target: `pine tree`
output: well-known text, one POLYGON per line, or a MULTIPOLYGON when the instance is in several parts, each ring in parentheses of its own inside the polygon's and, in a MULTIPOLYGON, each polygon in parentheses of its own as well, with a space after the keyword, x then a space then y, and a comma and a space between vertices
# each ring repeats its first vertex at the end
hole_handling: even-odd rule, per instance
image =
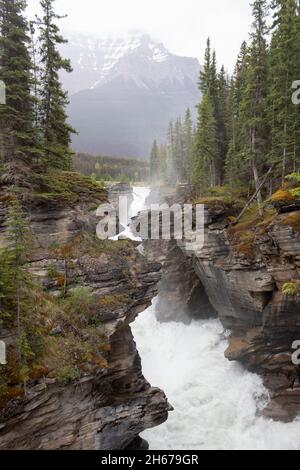
POLYGON ((260 213, 263 214, 262 203, 262 195, 259 189, 260 181, 260 173, 265 163, 266 157, 268 150, 269 138, 267 112, 268 69, 267 29, 266 20, 268 8, 266 0, 255 0, 252 6, 254 20, 251 33, 251 44, 249 50, 249 64, 246 79, 246 87, 243 98, 242 107, 242 112, 244 139, 244 150, 250 161, 256 189, 260 213))
POLYGON ((159 175, 159 167, 160 163, 159 158, 159 150, 158 145, 156 140, 154 140, 152 148, 150 158, 150 169, 151 181, 155 183, 159 182, 158 181, 159 175))
POLYGON ((11 201, 7 220, 5 224, 7 228, 6 235, 7 245, 1 254, 6 262, 7 272, 13 277, 14 281, 10 290, 10 311, 15 313, 15 319, 17 331, 18 343, 18 352, 20 367, 20 373, 24 383, 25 392, 28 368, 27 367, 27 362, 32 355, 27 336, 25 325, 25 312, 27 308, 26 302, 30 291, 32 287, 31 278, 27 268, 27 264, 30 256, 32 244, 31 232, 27 221, 18 198, 18 191, 15 191, 11 201))
POLYGON ((39 92, 38 94, 39 86, 39 76, 38 53, 38 45, 37 40, 35 35, 36 31, 36 24, 34 21, 30 21, 29 25, 30 37, 30 49, 32 68, 32 76, 33 74, 32 83, 32 90, 34 109, 34 126, 38 131, 39 125, 39 115, 38 117, 39 109, 38 107, 39 103, 39 92))
POLYGON ((166 182, 167 180, 168 157, 168 155, 167 147, 165 144, 161 144, 159 148, 159 172, 161 180, 161 181, 166 182))
POLYGON ((186 111, 184 122, 184 159, 183 180, 190 182, 192 174, 193 154, 193 123, 192 119, 191 110, 188 108, 186 111))
POLYGON ((209 91, 211 90, 211 74, 212 62, 211 43, 210 38, 208 38, 205 53, 203 70, 200 71, 199 86, 199 88, 203 95, 204 95, 209 91))
POLYGON ((174 166, 176 178, 177 181, 182 181, 184 173, 184 139, 183 132, 182 123, 180 118, 178 118, 175 123, 174 134, 175 132, 174 152, 173 156, 174 160, 174 166))
POLYGON ((174 162, 175 146, 175 138, 173 121, 171 121, 168 128, 167 135, 167 142, 166 153, 167 151, 166 160, 166 181, 169 183, 173 183, 175 178, 174 162))
POLYGON ((72 71, 70 61, 61 57, 59 50, 59 46, 67 42, 60 34, 59 28, 54 21, 61 19, 62 17, 56 14, 53 6, 54 0, 41 0, 41 5, 43 12, 43 17, 38 20, 41 64, 40 113, 40 121, 44 140, 45 152, 45 162, 47 166, 54 168, 69 169, 71 165, 71 159, 72 153, 70 149, 71 138, 71 134, 75 132, 73 128, 67 123, 67 115, 65 109, 68 103, 68 98, 67 93, 63 89, 59 77, 59 73, 62 69, 68 73, 72 71))
POLYGON ((213 107, 209 93, 206 93, 198 109, 198 126, 195 138, 195 155, 193 169, 193 175, 192 179, 195 187, 201 194, 211 186, 216 185, 215 164, 215 159, 218 149, 216 123, 213 112, 213 107))
POLYGON ((226 156, 228 151, 229 139, 228 135, 229 131, 228 125, 229 123, 229 112, 228 105, 229 93, 227 79, 225 69, 223 65, 220 72, 217 76, 216 81, 215 106, 215 116, 217 128, 218 154, 216 164, 216 169, 217 183, 221 185, 224 179, 224 172, 225 168, 226 156))
POLYGON ((247 77, 249 60, 248 48, 246 42, 243 42, 238 56, 233 76, 230 83, 228 101, 228 128, 229 138, 228 151, 226 157, 226 179, 232 187, 235 183, 239 184, 244 175, 246 165, 243 141, 243 129, 244 125, 243 121, 242 108, 247 77))
POLYGON ((28 29, 24 14, 27 2, 23 0, 0 0, 0 26, 1 30, 0 45, 0 78, 4 81, 6 88, 6 104, 0 106, 1 161, 5 168, 5 175, 6 181, 14 182, 25 175, 25 167, 40 157, 41 153, 38 143, 38 139, 34 123, 34 106, 31 94, 32 78, 32 66, 28 50, 29 44, 28 29))

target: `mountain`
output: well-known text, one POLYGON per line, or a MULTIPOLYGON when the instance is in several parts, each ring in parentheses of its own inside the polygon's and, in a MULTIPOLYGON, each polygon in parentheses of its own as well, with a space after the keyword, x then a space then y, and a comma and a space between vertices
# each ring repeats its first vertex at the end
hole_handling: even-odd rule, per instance
POLYGON ((183 114, 189 106, 193 111, 200 98, 197 83, 200 69, 200 65, 197 59, 178 56, 171 53, 160 43, 153 41, 148 35, 138 34, 131 34, 122 38, 93 38, 85 36, 71 36, 69 44, 64 46, 63 54, 71 58, 74 70, 73 74, 62 76, 65 86, 71 94, 68 112, 72 124, 80 134, 74 137, 73 146, 75 150, 97 154, 116 155, 124 155, 135 157, 148 158, 153 139, 165 140, 169 121, 183 114))

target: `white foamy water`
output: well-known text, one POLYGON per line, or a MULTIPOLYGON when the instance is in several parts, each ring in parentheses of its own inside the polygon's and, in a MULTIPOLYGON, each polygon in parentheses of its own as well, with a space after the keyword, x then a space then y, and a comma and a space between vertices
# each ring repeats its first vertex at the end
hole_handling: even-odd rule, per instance
POLYGON ((287 424, 275 422, 257 416, 257 410, 266 403, 267 393, 259 377, 246 371, 237 363, 231 363, 225 359, 224 354, 227 344, 221 324, 218 320, 193 322, 190 326, 174 323, 159 324, 156 319, 153 306, 139 316, 132 326, 137 346, 141 356, 144 374, 151 384, 164 390, 175 410, 170 413, 168 421, 159 427, 147 431, 142 435, 150 444, 151 450, 232 450, 252 449, 250 450, 300 449, 300 421, 287 424))

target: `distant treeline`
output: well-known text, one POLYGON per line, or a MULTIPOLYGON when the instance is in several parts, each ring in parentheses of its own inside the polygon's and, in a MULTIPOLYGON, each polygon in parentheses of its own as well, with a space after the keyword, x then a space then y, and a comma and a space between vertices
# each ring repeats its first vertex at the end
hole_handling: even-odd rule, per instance
POLYGON ((79 153, 74 156, 73 162, 75 170, 85 175, 93 177, 98 180, 109 181, 134 182, 135 181, 148 181, 150 175, 149 162, 135 159, 118 157, 98 156, 83 153, 79 153))

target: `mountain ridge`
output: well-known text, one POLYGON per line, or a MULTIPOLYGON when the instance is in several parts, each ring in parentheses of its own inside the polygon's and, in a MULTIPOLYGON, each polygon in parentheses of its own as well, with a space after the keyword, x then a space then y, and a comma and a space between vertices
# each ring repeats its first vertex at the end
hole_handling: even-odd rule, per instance
POLYGON ((195 107, 201 97, 197 84, 200 68, 198 59, 178 56, 172 53, 161 43, 153 41, 148 34, 136 34, 121 38, 94 38, 86 36, 70 36, 69 44, 64 46, 62 51, 65 56, 70 57, 74 68, 74 73, 70 75, 64 74, 62 78, 65 87, 70 93, 70 104, 68 109, 71 123, 78 131, 79 135, 74 137, 73 146, 76 151, 87 152, 95 154, 124 155, 131 157, 148 158, 153 139, 166 140, 166 131, 169 121, 183 114, 189 106, 195 115, 195 107))

